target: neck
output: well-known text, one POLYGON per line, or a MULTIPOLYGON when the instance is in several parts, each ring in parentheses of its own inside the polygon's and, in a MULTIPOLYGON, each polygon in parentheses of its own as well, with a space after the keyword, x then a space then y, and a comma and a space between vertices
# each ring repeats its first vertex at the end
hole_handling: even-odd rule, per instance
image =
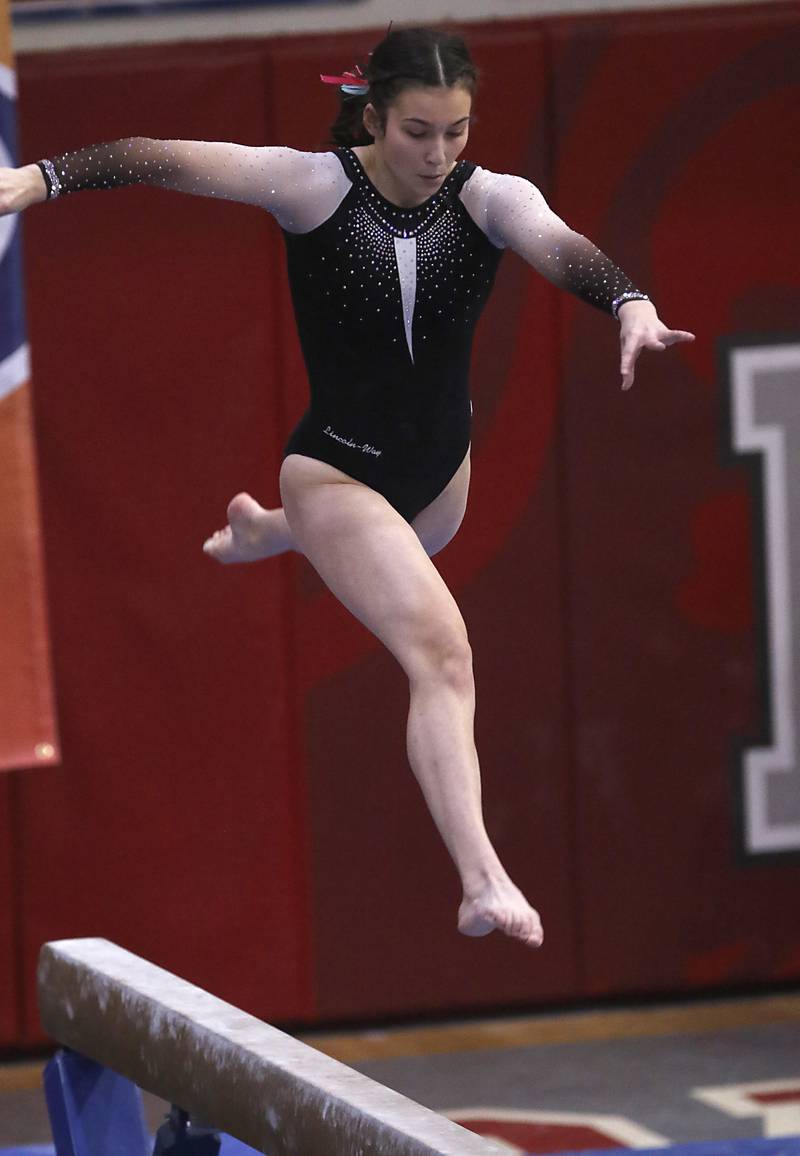
POLYGON ((387 200, 401 208, 412 208, 424 203, 426 197, 411 193, 399 185, 391 172, 386 165, 379 144, 374 144, 365 146, 357 146, 353 149, 373 185, 387 200))

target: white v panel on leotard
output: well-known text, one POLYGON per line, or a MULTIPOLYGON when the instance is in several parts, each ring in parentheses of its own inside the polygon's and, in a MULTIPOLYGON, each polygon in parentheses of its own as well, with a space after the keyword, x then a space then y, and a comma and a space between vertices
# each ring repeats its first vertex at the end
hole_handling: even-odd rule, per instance
POLYGON ((414 361, 413 340, 413 320, 416 300, 417 280, 417 238, 402 238, 394 237, 394 244, 401 289, 403 309, 403 318, 407 343, 412 363, 414 361))

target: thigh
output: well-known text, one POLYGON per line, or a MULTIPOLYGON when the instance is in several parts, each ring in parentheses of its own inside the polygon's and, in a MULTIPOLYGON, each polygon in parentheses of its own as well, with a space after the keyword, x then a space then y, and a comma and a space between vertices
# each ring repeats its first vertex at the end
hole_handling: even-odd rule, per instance
POLYGON ((443 549, 455 535, 461 525, 466 509, 470 478, 470 452, 469 450, 455 474, 442 492, 414 518, 412 525, 427 554, 431 556, 443 549))
POLYGON ((348 610, 385 644, 406 669, 420 646, 448 647, 466 645, 466 630, 458 607, 414 530, 380 494, 323 463, 296 455, 286 457, 281 472, 281 487, 284 509, 293 537, 331 591, 348 610))

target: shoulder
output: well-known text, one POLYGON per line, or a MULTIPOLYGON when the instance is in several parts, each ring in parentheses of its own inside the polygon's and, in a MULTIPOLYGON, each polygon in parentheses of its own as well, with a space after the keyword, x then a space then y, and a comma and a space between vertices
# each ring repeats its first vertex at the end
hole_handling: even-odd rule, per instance
POLYGON ((350 183, 336 153, 305 153, 297 149, 270 146, 262 149, 265 192, 265 206, 283 229, 296 232, 308 232, 331 214, 348 190, 350 183))
POLYGON ((496 246, 503 247, 508 243, 503 226, 506 221, 525 207, 534 204, 540 207, 544 199, 539 189, 528 179, 513 174, 497 173, 477 165, 462 189, 461 198, 468 212, 496 246))
POLYGON ((342 171, 342 166, 336 154, 330 151, 320 152, 306 152, 282 146, 266 146, 261 151, 271 171, 283 173, 291 179, 301 179, 305 181, 329 181, 342 171))
POLYGON ((351 183, 337 155, 332 152, 307 152, 281 147, 274 147, 264 150, 270 154, 265 169, 268 185, 267 206, 283 229, 292 232, 308 232, 328 218, 349 190, 351 183))
POLYGON ((469 188, 473 195, 491 198, 496 201, 505 201, 522 198, 529 198, 542 195, 538 187, 526 178, 517 175, 505 173, 498 173, 476 165, 473 172, 465 186, 465 191, 469 188))

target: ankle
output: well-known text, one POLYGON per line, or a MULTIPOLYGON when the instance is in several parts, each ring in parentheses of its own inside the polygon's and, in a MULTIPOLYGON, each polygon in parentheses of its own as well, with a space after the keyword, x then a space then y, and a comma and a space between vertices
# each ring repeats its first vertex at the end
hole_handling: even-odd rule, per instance
POLYGON ((494 887, 501 887, 510 883, 510 879, 499 861, 495 864, 487 864, 463 873, 461 879, 464 899, 471 900, 485 893, 487 889, 494 887))

